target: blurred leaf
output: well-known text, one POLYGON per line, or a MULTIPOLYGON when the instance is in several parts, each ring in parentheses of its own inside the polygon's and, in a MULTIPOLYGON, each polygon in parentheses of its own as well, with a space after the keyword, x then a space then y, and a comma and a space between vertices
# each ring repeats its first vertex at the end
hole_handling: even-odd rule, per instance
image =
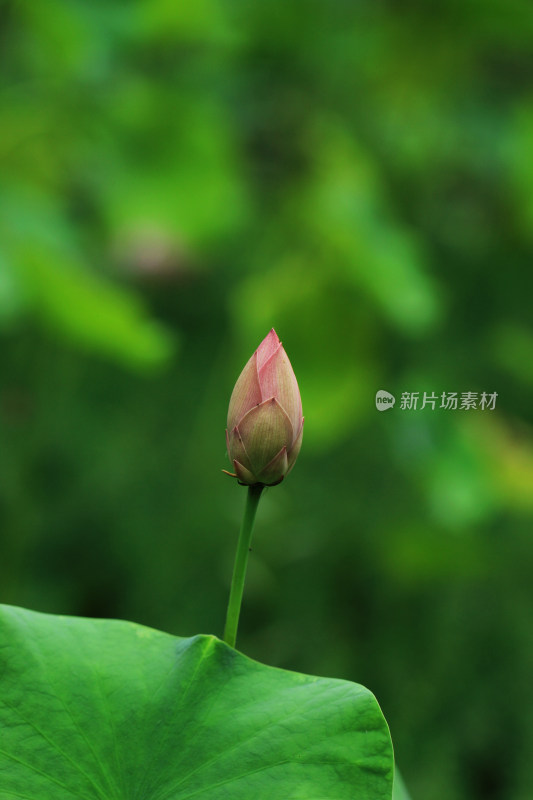
POLYGON ((103 209, 113 232, 121 233, 148 224, 163 226, 184 240, 186 245, 203 246, 217 237, 226 237, 245 222, 248 212, 247 198, 240 171, 239 159, 234 147, 229 119, 221 106, 208 100, 184 96, 173 98, 166 93, 158 93, 148 81, 130 81, 122 86, 112 113, 131 138, 133 146, 129 152, 122 148, 105 151, 107 167, 105 180, 100 187, 103 209), (154 140, 159 143, 156 149, 151 145, 154 140))
POLYGON ((498 494, 494 492, 490 475, 490 465, 474 439, 475 415, 492 414, 492 411, 451 411, 439 410, 441 415, 448 414, 445 418, 435 416, 438 410, 399 410, 394 432, 398 454, 404 459, 409 452, 409 470, 422 485, 435 522, 452 530, 465 530, 471 525, 487 519, 499 504, 498 494))
POLYGON ((508 170, 506 176, 508 181, 517 222, 519 223, 523 233, 529 242, 533 241, 533 165, 531 155, 533 148, 533 102, 529 96, 527 102, 523 101, 516 105, 508 138, 506 142, 508 170))
POLYGON ((150 38, 157 36, 166 39, 170 37, 179 37, 180 42, 187 41, 198 41, 216 42, 220 40, 225 40, 230 33, 230 29, 224 17, 225 10, 219 0, 198 0, 194 4, 177 3, 172 0, 141 0, 139 7, 139 29, 143 36, 150 38))
POLYGON ((24 305, 20 287, 16 279, 5 260, 2 253, 0 251, 0 326, 8 325, 14 321, 21 313, 24 305))
POLYGON ((533 427, 515 421, 513 425, 496 416, 477 420, 476 424, 471 425, 469 432, 473 445, 478 451, 490 478, 491 489, 495 498, 512 508, 528 510, 533 509, 533 427))
POLYGON ((411 800, 409 793, 408 793, 400 773, 396 766, 394 776, 393 789, 392 800, 411 800))
POLYGON ((501 325, 495 328, 492 333, 493 349, 496 358, 505 370, 522 384, 533 385, 533 334, 530 329, 513 321, 509 321, 505 325, 501 325))
POLYGON ((397 327, 408 333, 419 334, 434 325, 440 315, 441 303, 435 283, 428 273, 428 267, 421 243, 414 232, 403 226, 390 210, 386 187, 372 159, 341 126, 322 119, 311 133, 310 143, 315 163, 314 177, 310 185, 305 188, 299 201, 302 215, 306 216, 310 235, 331 250, 331 259, 346 279, 370 293, 388 319, 397 327))
POLYGON ((23 271, 27 293, 39 317, 53 330, 65 336, 69 341, 132 365, 145 366, 156 365, 166 361, 171 355, 173 344, 170 335, 160 324, 147 318, 140 300, 131 293, 117 287, 68 260, 60 260, 59 254, 55 257, 53 265, 43 252, 29 245, 20 249, 20 255, 24 263, 23 271))
POLYGON ((0 294, 0 306, 5 316, 31 312, 49 329, 80 346, 139 367, 156 366, 170 358, 174 345, 169 332, 161 325, 147 317, 141 301, 130 290, 117 286, 89 269, 67 231, 65 221, 57 210, 36 193, 5 192, 6 210, 0 224, 5 252, 0 265, 0 279, 6 288, 0 294))

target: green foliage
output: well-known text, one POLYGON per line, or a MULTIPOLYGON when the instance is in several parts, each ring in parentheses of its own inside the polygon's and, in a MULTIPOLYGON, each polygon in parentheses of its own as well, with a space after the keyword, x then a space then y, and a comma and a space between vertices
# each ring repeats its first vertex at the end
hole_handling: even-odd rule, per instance
POLYGON ((157 800, 177 800, 191 797, 248 799, 253 796, 307 800, 333 796, 339 800, 387 800, 391 797, 393 762, 389 731, 374 697, 362 687, 343 681, 316 678, 263 666, 241 655, 211 635, 182 639, 128 622, 60 617, 5 606, 1 607, 2 696, 0 700, 0 720, 3 732, 0 756, 0 798, 37 797, 41 800, 83 799, 116 800, 135 796, 157 800))
POLYGON ((282 338, 300 383, 306 420, 302 454, 285 484, 267 493, 258 518, 241 622, 240 647, 258 660, 296 670, 360 681, 376 692, 391 727, 396 752, 413 797, 440 800, 530 800, 533 744, 531 582, 533 492, 532 337, 530 275, 533 222, 533 96, 530 89, 533 19, 527 0, 471 2, 272 0, 263 3, 90 0, 5 0, 0 9, 0 580, 3 601, 52 612, 133 619, 180 635, 221 630, 243 493, 219 472, 227 465, 223 433, 229 395, 243 363, 273 325, 282 338), (375 410, 374 395, 382 387, 399 398, 402 391, 498 391, 494 412, 375 410))
POLYGON ((394 775, 393 790, 392 800, 410 800, 410 796, 406 788, 402 778, 397 768, 394 775))
POLYGON ((10 328, 20 316, 32 316, 51 332, 84 349, 98 352, 135 367, 147 367, 164 363, 172 352, 173 344, 170 334, 158 322, 148 319, 141 300, 125 288, 120 288, 89 268, 79 245, 74 242, 66 222, 46 197, 6 190, 0 200, 5 210, 0 221, 1 247, 0 326, 10 328))

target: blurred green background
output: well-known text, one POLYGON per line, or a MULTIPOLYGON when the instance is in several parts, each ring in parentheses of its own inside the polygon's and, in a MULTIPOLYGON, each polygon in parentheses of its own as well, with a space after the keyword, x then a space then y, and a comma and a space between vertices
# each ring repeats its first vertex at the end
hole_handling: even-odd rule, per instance
POLYGON ((533 353, 531 260, 533 244, 533 12, 529 1, 268 0, 261 3, 213 0, 5 0, 0 3, 0 600, 48 612, 127 618, 181 635, 221 633, 244 490, 219 471, 226 466, 224 431, 228 399, 243 364, 273 325, 282 339, 300 382, 306 423, 303 449, 293 474, 261 501, 238 644, 244 652, 271 665, 360 681, 375 691, 390 724, 397 756, 414 800, 531 800, 533 737, 533 436, 532 415, 533 353), (499 392, 495 411, 400 410, 401 392, 499 392), (396 408, 379 414, 373 400, 379 388, 396 394, 396 408))

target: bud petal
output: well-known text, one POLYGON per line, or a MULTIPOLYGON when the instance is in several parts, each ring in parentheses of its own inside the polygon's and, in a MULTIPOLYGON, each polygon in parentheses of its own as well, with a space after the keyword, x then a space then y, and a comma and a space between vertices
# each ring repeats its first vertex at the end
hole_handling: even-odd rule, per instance
POLYGON ((238 428, 236 426, 227 436, 227 445, 228 451, 232 460, 236 460, 243 466, 247 468, 245 469, 251 470, 252 466, 246 450, 245 446, 238 428))
POLYGON ((284 409, 291 421, 294 434, 299 430, 302 418, 302 405, 298 385, 289 360, 281 344, 278 348, 263 365, 259 371, 259 382, 263 400, 274 396, 284 409))
POLYGON ((288 471, 287 450, 285 445, 274 458, 261 472, 258 477, 259 477, 260 482, 266 485, 274 485, 282 481, 288 471))
POLYGON ((302 418, 299 433, 291 449, 288 454, 288 467, 287 474, 290 472, 295 462, 300 451, 303 437, 303 430, 304 418, 302 418))
POLYGON ((252 485, 258 482, 253 474, 247 469, 238 461, 234 459, 233 463, 237 477, 240 483, 248 485, 252 485))
POLYGON ((274 329, 271 329, 265 338, 258 347, 256 352, 257 356, 257 367, 258 371, 262 368, 265 363, 281 345, 281 343, 274 329))
POLYGON ((299 389, 291 364, 277 335, 272 329, 246 364, 236 383, 229 404, 226 437, 228 453, 239 482, 251 485, 258 483, 273 485, 280 482, 293 466, 301 446, 303 431, 302 405, 299 389))
POLYGON ((238 428, 241 437, 246 443, 246 450, 254 472, 258 474, 278 454, 282 447, 293 441, 293 436, 291 423, 287 415, 275 398, 270 398, 249 411, 240 422, 238 428))
POLYGON ((251 408, 261 403, 262 399, 261 391, 259 383, 257 367, 257 351, 249 360, 245 366, 235 385, 230 399, 227 422, 227 428, 231 431, 251 408))

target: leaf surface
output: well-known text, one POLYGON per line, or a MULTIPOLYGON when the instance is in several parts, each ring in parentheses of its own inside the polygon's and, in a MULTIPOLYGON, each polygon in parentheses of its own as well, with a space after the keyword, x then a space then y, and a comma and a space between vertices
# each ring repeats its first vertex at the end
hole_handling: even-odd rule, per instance
POLYGON ((389 731, 374 696, 363 687, 345 681, 312 677, 257 664, 212 636, 179 638, 129 622, 54 616, 0 605, 0 800, 183 800, 190 798, 217 800, 391 800, 393 761, 389 731))

